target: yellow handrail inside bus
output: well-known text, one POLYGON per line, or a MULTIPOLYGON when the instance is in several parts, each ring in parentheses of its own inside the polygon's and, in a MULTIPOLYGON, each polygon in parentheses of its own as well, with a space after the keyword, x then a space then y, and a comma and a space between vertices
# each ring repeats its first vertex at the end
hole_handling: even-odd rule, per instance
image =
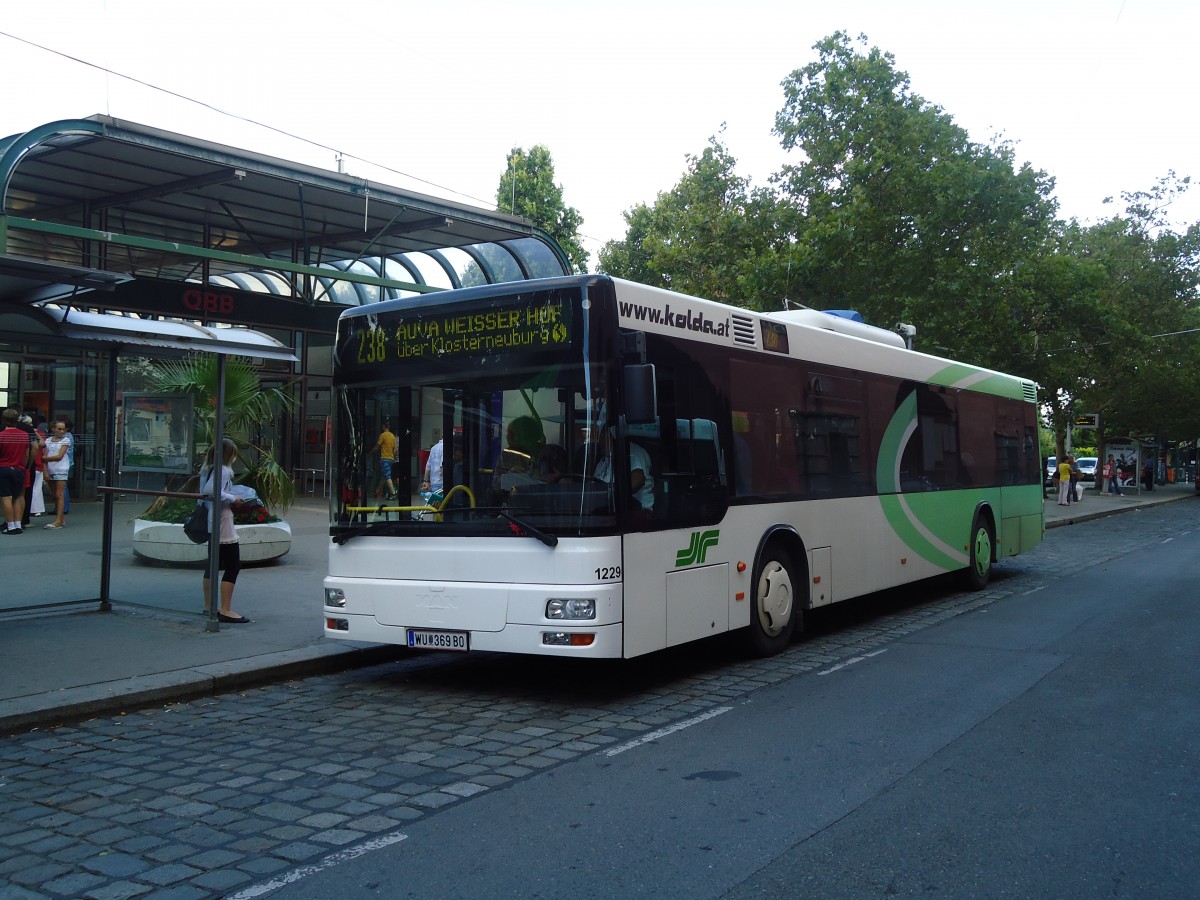
POLYGON ((463 484, 458 484, 445 494, 441 502, 438 507, 438 511, 444 508, 450 499, 457 493, 461 491, 466 493, 472 508, 476 507, 476 499, 470 488, 463 484))
POLYGON ((438 506, 425 505, 413 506, 386 506, 382 505, 364 506, 345 506, 346 513, 389 512, 431 512, 438 516, 438 521, 441 521, 441 512, 452 497, 457 493, 465 492, 473 509, 476 505, 476 498, 470 488, 462 484, 453 486, 444 496, 438 506))

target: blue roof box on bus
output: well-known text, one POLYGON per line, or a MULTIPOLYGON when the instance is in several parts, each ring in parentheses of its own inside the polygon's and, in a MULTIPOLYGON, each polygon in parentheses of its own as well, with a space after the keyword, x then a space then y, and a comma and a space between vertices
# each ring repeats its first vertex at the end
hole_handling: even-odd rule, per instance
POLYGON ((764 318, 827 330, 905 349, 905 340, 897 333, 865 323, 858 312, 847 310, 820 311, 808 308, 802 308, 768 313, 764 313, 764 318))
POLYGON ((826 314, 865 324, 865 320, 859 312, 855 310, 830 309, 824 311, 826 314))

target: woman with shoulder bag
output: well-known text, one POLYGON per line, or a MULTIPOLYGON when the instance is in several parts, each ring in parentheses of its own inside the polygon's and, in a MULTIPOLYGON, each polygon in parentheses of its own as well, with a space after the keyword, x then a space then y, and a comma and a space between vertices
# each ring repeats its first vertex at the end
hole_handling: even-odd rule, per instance
MULTIPOLYGON (((210 529, 219 539, 218 566, 223 572, 220 584, 220 602, 218 618, 221 623, 244 624, 252 621, 233 611, 231 606, 233 593, 240 570, 240 549, 233 517, 233 509, 241 507, 242 501, 232 490, 233 473, 231 466, 237 455, 237 448, 233 441, 227 438, 222 441, 222 464, 219 469, 220 501, 215 515, 210 516, 210 529)), ((213 480, 217 473, 214 463, 216 444, 207 451, 205 465, 201 468, 199 493, 211 497, 213 490, 213 480)), ((206 605, 210 594, 211 584, 206 567, 203 579, 204 601, 206 605)), ((212 501, 205 501, 207 507, 212 501)))

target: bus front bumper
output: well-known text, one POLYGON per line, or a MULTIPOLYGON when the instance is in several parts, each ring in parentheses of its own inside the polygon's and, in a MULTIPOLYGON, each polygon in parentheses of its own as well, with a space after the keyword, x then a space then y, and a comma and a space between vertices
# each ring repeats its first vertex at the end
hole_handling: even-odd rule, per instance
POLYGON ((623 656, 622 624, 590 625, 578 622, 530 625, 522 624, 507 624, 498 631, 465 631, 430 629, 412 629, 402 626, 382 624, 372 615, 347 613, 344 609, 324 607, 324 633, 326 637, 342 640, 412 646, 416 649, 488 651, 553 656, 615 659, 623 656), (465 636, 465 647, 459 643, 465 636))

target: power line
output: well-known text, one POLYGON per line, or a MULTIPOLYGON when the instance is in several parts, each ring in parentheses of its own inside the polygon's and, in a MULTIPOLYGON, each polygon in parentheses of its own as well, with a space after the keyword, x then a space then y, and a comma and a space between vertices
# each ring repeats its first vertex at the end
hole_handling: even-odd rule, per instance
MULTIPOLYGON (((1080 350, 1090 349, 1094 347, 1106 346, 1117 342, 1115 341, 1102 341, 1096 342, 1074 343, 1066 347, 1059 348, 1054 350, 1044 351, 1047 356, 1066 351, 1073 352, 1080 350)), ((1192 328, 1183 330, 1146 335, 1145 339, 1154 339, 1200 332, 1200 328, 1192 328)))
MULTIPOLYGON (((336 159, 350 158, 362 163, 455 195, 487 207, 494 207, 499 211, 499 204, 449 187, 336 148, 255 119, 225 110, 211 104, 117 71, 106 66, 83 59, 0 29, 0 35, 70 61, 131 82, 150 89, 202 107, 221 115, 256 126, 311 146, 333 153, 336 159)), ((602 240, 577 231, 579 238, 593 241, 600 245, 602 240)))
POLYGON ((211 104, 117 71, 96 63, 80 58, 8 32, 0 31, 0 35, 43 51, 153 90, 202 107, 221 115, 250 124, 329 152, 335 155, 354 159, 360 162, 485 205, 491 205, 491 202, 428 180, 335 148, 275 126, 225 110, 211 104))

